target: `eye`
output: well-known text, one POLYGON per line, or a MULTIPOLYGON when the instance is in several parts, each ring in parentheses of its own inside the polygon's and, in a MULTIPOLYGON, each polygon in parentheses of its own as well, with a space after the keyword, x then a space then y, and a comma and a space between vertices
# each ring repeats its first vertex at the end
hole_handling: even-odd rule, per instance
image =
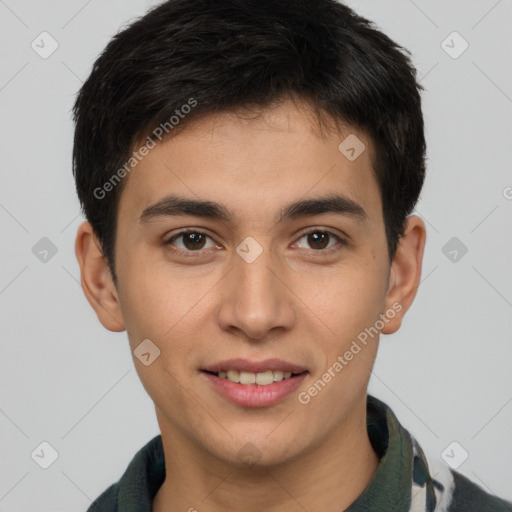
POLYGON ((327 231, 318 229, 314 229, 303 234, 296 243, 298 247, 312 250, 317 252, 321 251, 329 253, 334 252, 346 244, 346 241, 334 233, 327 231), (305 247, 304 244, 306 244, 310 247, 305 247), (304 243, 300 241, 304 239, 304 243))
POLYGON ((182 231, 174 235, 165 242, 165 245, 173 246, 182 251, 187 252, 197 252, 208 249, 219 247, 212 239, 210 236, 202 232, 193 230, 188 230, 186 231, 182 231))

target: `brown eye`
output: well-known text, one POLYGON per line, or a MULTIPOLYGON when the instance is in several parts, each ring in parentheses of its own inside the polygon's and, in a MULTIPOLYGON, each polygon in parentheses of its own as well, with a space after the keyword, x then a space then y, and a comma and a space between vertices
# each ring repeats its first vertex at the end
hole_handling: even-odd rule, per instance
POLYGON ((303 234, 299 239, 297 245, 302 248, 309 249, 316 251, 322 251, 326 249, 330 249, 335 247, 337 243, 343 245, 343 240, 338 236, 330 232, 317 229, 303 234), (305 244, 300 241, 305 239, 305 244))
POLYGON ((325 249, 329 243, 329 234, 322 232, 315 232, 307 235, 307 240, 310 247, 314 249, 325 249))
POLYGON ((171 245, 184 252, 198 252, 202 250, 217 247, 212 238, 204 233, 196 231, 184 231, 175 235, 165 242, 166 245, 171 245))
POLYGON ((183 243, 186 248, 190 250, 196 250, 204 248, 206 237, 199 233, 187 233, 182 235, 183 243))

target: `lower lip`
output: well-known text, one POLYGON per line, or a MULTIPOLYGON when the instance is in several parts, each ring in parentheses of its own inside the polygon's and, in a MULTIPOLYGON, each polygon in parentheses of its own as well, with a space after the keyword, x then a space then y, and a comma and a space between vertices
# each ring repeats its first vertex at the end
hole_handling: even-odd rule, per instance
POLYGON ((261 385, 253 384, 245 385, 232 382, 228 380, 206 372, 202 372, 208 379, 217 391, 234 403, 243 407, 264 407, 273 405, 279 402, 295 391, 303 381, 307 374, 307 372, 267 385, 261 385))

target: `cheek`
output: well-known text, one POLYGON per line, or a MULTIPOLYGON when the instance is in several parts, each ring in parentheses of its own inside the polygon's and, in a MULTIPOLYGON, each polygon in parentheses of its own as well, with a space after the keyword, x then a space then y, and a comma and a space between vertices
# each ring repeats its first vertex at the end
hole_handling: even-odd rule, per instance
POLYGON ((200 317, 205 315, 205 308, 209 307, 208 297, 205 290, 196 286, 185 286, 179 278, 163 279, 165 273, 139 269, 136 277, 123 281, 124 285, 120 298, 128 337, 136 370, 144 387, 155 403, 162 410, 186 410, 186 384, 193 374, 192 364, 199 345, 197 335, 201 333, 200 317), (150 365, 146 366, 136 358, 136 348, 147 338, 159 349, 158 357, 150 365))
POLYGON ((164 342, 175 329, 185 320, 207 304, 214 289, 216 281, 212 275, 199 277, 189 270, 180 272, 173 268, 166 262, 149 263, 137 265, 135 261, 131 261, 119 274, 119 282, 123 284, 120 293, 120 297, 124 320, 129 336, 136 338, 153 338, 164 342))
POLYGON ((384 277, 375 268, 372 270, 352 267, 350 272, 341 272, 324 283, 324 292, 311 294, 310 310, 315 313, 308 313, 308 323, 313 322, 316 316, 322 318, 322 324, 318 326, 315 338, 317 347, 322 353, 321 362, 304 392, 302 405, 307 400, 308 418, 315 418, 314 424, 310 424, 307 428, 329 429, 343 420, 366 390, 378 349, 379 333, 375 327, 384 306, 384 277))
POLYGON ((384 307, 386 282, 384 274, 375 265, 373 268, 355 265, 338 267, 325 275, 309 275, 306 280, 302 276, 295 285, 299 296, 303 297, 309 311, 309 315, 322 321, 330 338, 337 337, 337 344, 346 342, 357 336, 361 331, 375 323, 384 307))

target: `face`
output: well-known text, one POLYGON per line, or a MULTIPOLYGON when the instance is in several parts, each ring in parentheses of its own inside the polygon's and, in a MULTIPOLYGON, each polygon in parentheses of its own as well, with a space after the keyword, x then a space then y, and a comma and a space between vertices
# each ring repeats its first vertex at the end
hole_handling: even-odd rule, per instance
POLYGON ((256 116, 238 116, 233 113, 216 114, 188 126, 183 132, 152 149, 130 174, 120 199, 116 243, 117 289, 113 289, 113 300, 105 306, 127 332, 133 353, 145 339, 148 365, 133 357, 141 381, 154 402, 162 435, 181 440, 198 450, 233 465, 247 452, 262 465, 290 461, 334 436, 360 428, 367 387, 379 337, 364 330, 395 331, 410 301, 397 287, 394 267, 390 269, 380 195, 370 159, 371 141, 361 132, 350 128, 320 137, 308 111, 287 103, 256 116), (356 159, 348 158, 337 146, 352 133, 367 147, 356 159))

